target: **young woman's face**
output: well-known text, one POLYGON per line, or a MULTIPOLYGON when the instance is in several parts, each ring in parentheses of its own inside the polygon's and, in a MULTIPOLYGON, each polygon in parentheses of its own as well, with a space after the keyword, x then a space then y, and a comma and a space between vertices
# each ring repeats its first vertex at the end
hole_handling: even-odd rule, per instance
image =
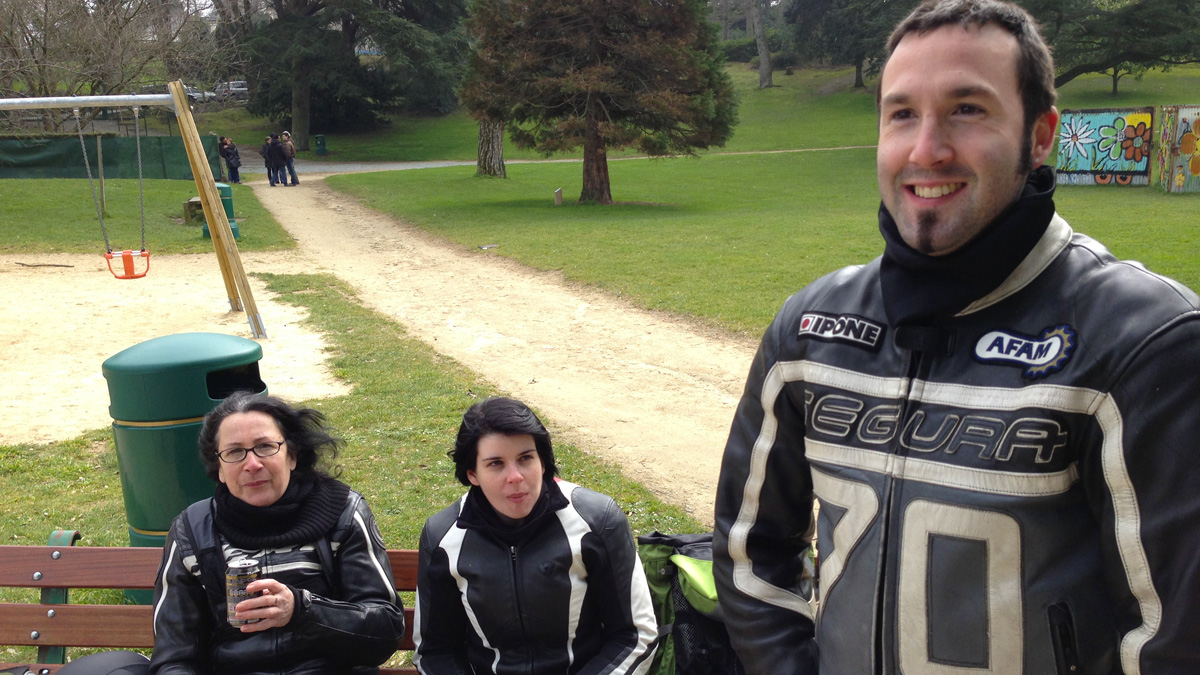
POLYGON ((511 520, 521 520, 530 514, 540 495, 545 470, 536 449, 533 437, 527 434, 509 436, 504 434, 494 433, 483 436, 478 442, 475 468, 466 472, 471 484, 480 487, 491 506, 501 515, 511 520))

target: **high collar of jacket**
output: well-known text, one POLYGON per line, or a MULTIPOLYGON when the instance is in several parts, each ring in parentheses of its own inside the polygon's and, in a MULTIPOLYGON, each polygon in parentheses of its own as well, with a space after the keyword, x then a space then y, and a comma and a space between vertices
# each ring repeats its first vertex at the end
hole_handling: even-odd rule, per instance
POLYGON ((225 483, 217 483, 214 496, 215 506, 214 515, 217 528, 236 547, 250 549, 265 549, 296 545, 314 541, 333 530, 345 507, 350 488, 342 482, 311 471, 292 473, 286 491, 275 503, 268 506, 253 506, 232 495, 225 483))
POLYGON ((514 546, 522 542, 538 530, 542 521, 549 515, 567 506, 569 502, 553 478, 545 477, 541 493, 530 514, 516 523, 502 519, 487 499, 480 488, 476 486, 471 488, 457 520, 458 526, 468 529, 483 531, 488 533, 508 546, 514 546))
POLYGON ((952 316, 999 286, 1034 248, 1046 230, 1055 212, 1054 202, 1055 176, 1052 168, 1043 166, 1031 173, 1018 199, 967 245, 947 255, 931 256, 917 251, 904 242, 890 213, 881 205, 879 212, 879 227, 886 244, 881 263, 881 285, 885 311, 891 325, 926 324, 940 317, 952 316))

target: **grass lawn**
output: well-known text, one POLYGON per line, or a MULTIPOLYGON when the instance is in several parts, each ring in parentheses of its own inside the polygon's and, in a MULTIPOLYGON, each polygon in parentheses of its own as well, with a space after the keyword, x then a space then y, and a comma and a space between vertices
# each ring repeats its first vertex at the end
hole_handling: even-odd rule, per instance
MULTIPOLYGON (((627 203, 606 207, 568 203, 554 208, 551 192, 562 185, 566 196, 579 195, 581 176, 579 164, 513 164, 507 180, 475 178, 470 167, 335 176, 327 182, 364 199, 367 203, 464 246, 500 245, 481 254, 504 255, 539 269, 562 270, 566 278, 602 287, 647 307, 688 315, 730 330, 758 336, 788 295, 822 274, 847 264, 867 261, 883 251, 874 216, 878 205, 873 149, 658 160, 629 160, 610 163, 614 198, 627 203)), ((1100 239, 1119 256, 1136 260, 1200 290, 1200 236, 1185 224, 1194 223, 1200 208, 1200 194, 1166 195, 1152 188, 1061 187, 1055 195, 1059 210, 1076 229, 1100 239)))
POLYGON ((1058 107, 1076 109, 1087 108, 1134 107, 1167 105, 1200 104, 1200 63, 1176 67, 1168 72, 1154 71, 1145 73, 1140 80, 1126 75, 1119 81, 1118 94, 1114 97, 1111 93, 1111 77, 1098 74, 1088 74, 1075 79, 1060 88, 1058 107))
MULTIPOLYGON (((5 236, 0 242, 0 253, 104 253, 104 241, 88 181, 84 179, 0 179, 0 218, 5 236)), ((184 225, 182 203, 197 194, 195 182, 180 180, 145 180, 146 247, 152 254, 208 252, 213 250, 212 240, 203 238, 201 225, 184 225)), ((244 185, 232 185, 234 210, 242 236, 237 245, 242 252, 294 248, 295 241, 261 205, 250 188, 244 185)), ((113 250, 141 249, 141 223, 138 185, 135 179, 106 180, 106 216, 103 221, 113 250)))

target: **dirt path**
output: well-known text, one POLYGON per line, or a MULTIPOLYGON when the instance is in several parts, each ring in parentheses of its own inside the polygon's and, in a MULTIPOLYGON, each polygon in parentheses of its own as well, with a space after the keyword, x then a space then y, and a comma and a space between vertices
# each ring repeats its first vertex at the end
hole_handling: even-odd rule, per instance
POLYGON ((330 271, 353 285, 364 303, 394 318, 415 336, 488 378, 498 387, 533 404, 564 428, 558 431, 589 451, 613 460, 667 501, 682 505, 700 520, 710 523, 721 451, 754 347, 634 307, 609 295, 563 282, 557 274, 533 271, 487 252, 450 248, 415 229, 363 207, 309 176, 299 188, 275 189, 255 183, 255 194, 298 241, 312 268, 330 271))
MULTIPOLYGON (((277 190, 256 182, 255 194, 300 243, 298 251, 243 254, 246 272, 329 271, 353 285, 364 303, 391 317, 417 337, 543 411, 557 424, 556 435, 623 466, 628 475, 709 524, 723 442, 755 346, 633 307, 604 293, 562 282, 558 274, 532 271, 489 252, 450 247, 411 227, 381 215, 326 187, 311 173, 300 187, 277 190)), ((98 255, 5 255, 0 257, 0 355, 8 391, 0 399, 0 444, 61 440, 109 424, 107 387, 100 371, 103 360, 125 348, 157 336, 201 330, 250 337, 244 313, 230 312, 214 255, 160 256, 146 279, 116 282, 98 255)), ((293 399, 340 395, 348 390, 325 369, 322 338, 299 325, 303 312, 274 302, 260 282, 251 280, 268 335, 260 368, 273 393, 293 399)))

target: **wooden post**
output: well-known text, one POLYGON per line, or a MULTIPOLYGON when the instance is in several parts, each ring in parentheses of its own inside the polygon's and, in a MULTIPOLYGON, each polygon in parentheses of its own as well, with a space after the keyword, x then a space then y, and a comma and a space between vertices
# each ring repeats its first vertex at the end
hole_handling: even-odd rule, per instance
POLYGON ((236 309, 243 303, 254 338, 266 338, 267 334, 257 307, 226 215, 191 112, 182 82, 177 80, 169 83, 169 88, 174 100, 177 120, 205 214, 208 221, 218 259, 222 265, 222 273, 225 278, 231 306, 236 309), (235 286, 230 288, 231 278, 235 286))
POLYGON ((562 187, 556 189, 554 193, 554 202, 556 206, 560 206, 563 204, 562 187))

